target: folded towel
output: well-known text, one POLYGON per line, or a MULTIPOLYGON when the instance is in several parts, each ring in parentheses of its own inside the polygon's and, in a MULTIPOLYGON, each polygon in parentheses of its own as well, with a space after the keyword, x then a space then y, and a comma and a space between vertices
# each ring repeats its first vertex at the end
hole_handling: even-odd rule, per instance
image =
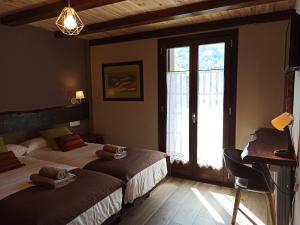
POLYGON ((54 179, 39 175, 40 174, 33 174, 30 176, 31 182, 39 186, 41 186, 52 189, 60 188, 65 186, 74 181, 75 181, 76 177, 76 175, 69 173, 68 174, 66 177, 66 178, 60 180, 54 179))
POLYGON ((122 153, 118 153, 114 154, 114 158, 117 159, 121 159, 127 156, 127 151, 123 151, 122 153))
POLYGON ((113 160, 114 158, 114 153, 102 151, 103 150, 98 150, 97 152, 96 150, 96 155, 101 159, 109 160, 113 160))
POLYGON ((58 179, 61 180, 67 177, 68 173, 68 171, 67 169, 63 169, 52 167, 42 167, 39 171, 39 175, 50 178, 54 179, 58 179))
POLYGON ((99 158, 107 160, 120 159, 121 159, 127 156, 127 151, 123 151, 122 153, 115 153, 107 152, 102 150, 98 150, 97 152, 96 150, 96 154, 99 158))
POLYGON ((102 150, 107 152, 114 153, 122 153, 124 151, 125 147, 116 145, 108 144, 106 144, 104 145, 102 150))

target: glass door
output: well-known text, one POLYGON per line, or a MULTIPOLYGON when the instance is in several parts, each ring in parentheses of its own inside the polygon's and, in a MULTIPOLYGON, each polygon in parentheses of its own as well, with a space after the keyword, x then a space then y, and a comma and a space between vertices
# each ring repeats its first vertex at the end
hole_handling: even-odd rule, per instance
POLYGON ((222 169, 223 165, 222 155, 223 151, 223 126, 224 120, 223 116, 224 104, 224 75, 225 53, 225 43, 226 42, 198 45, 198 67, 197 114, 197 165, 200 167, 210 167, 217 170, 222 169))
POLYGON ((215 183, 227 183, 227 175, 223 167, 223 161, 222 156, 224 147, 234 147, 235 135, 235 92, 236 72, 234 60, 236 56, 233 45, 234 35, 229 32, 224 38, 222 35, 215 37, 202 37, 201 35, 184 38, 168 39, 160 41, 159 45, 161 52, 159 59, 159 105, 160 109, 159 116, 159 127, 160 149, 164 149, 170 158, 171 168, 171 174, 193 178, 215 183))
POLYGON ((229 118, 223 113, 228 111, 228 105, 225 104, 225 93, 229 94, 231 92, 225 92, 226 79, 225 74, 226 62, 229 63, 230 61, 226 59, 226 50, 228 51, 227 45, 230 43, 225 40, 222 41, 197 44, 195 48, 197 58, 196 62, 195 83, 197 84, 192 91, 195 96, 195 105, 193 109, 192 118, 194 123, 192 129, 195 134, 194 137, 192 151, 195 159, 192 165, 192 176, 198 178, 208 181, 222 183, 226 179, 225 172, 223 169, 223 160, 222 156, 223 152, 224 144, 226 137, 225 133, 229 133, 226 129, 225 123, 229 118))

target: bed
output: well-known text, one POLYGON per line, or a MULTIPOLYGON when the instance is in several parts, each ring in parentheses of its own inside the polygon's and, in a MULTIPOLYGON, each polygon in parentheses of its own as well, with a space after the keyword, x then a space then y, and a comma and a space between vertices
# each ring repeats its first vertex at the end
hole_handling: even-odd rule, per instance
POLYGON ((56 163, 44 161, 22 156, 17 158, 26 165, 6 172, 0 173, 0 212, 1 224, 3 221, 6 225, 15 224, 49 224, 88 225, 105 224, 115 215, 120 214, 123 196, 122 192, 122 188, 124 184, 122 181, 111 176, 56 163), (50 166, 60 168, 65 168, 77 175, 77 180, 63 188, 51 190, 38 186, 36 186, 29 182, 30 174, 37 173, 42 166, 50 166), (48 199, 52 204, 46 205, 47 197, 59 197, 59 201, 48 199), (81 189, 79 184, 88 186, 87 188, 81 189), (101 182, 109 183, 109 185, 100 184, 101 182), (97 199, 102 199, 96 202, 96 195, 99 195, 97 199), (86 209, 84 211, 81 205, 85 205, 86 209), (46 197, 45 202, 40 197, 46 197), (47 207, 49 207, 50 211, 46 211, 47 207), (107 189, 112 186, 111 190, 107 189), (67 203, 69 207, 65 207, 67 203), (70 207, 72 210, 66 209, 70 207), (94 185, 88 185, 89 183, 94 185), (57 210, 57 216, 55 213, 57 210))
POLYGON ((77 167, 106 173, 119 178, 126 182, 126 187, 124 195, 124 204, 132 204, 134 200, 147 194, 161 181, 164 179, 167 174, 167 166, 165 154, 154 150, 136 149, 127 149, 128 155, 124 159, 108 161, 101 160, 97 157, 95 152, 102 149, 104 145, 91 143, 87 143, 87 146, 75 149, 67 152, 55 151, 48 147, 35 150, 30 152, 29 156, 39 159, 71 165, 77 167), (147 159, 154 157, 152 161, 147 159), (139 158, 135 157, 139 154, 139 158))

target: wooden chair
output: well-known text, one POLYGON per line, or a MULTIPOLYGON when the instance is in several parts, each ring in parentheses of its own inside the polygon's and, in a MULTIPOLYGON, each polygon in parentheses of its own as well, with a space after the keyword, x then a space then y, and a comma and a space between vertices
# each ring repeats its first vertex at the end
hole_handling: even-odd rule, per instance
POLYGON ((265 194, 267 199, 268 210, 272 224, 272 225, 276 225, 275 209, 273 195, 275 187, 268 168, 265 164, 252 164, 252 167, 246 166, 241 159, 241 155, 242 151, 237 149, 224 149, 223 157, 228 171, 231 175, 235 176, 235 183, 236 193, 233 213, 232 220, 232 225, 234 225, 236 221, 237 212, 238 212, 241 194, 241 190, 259 192, 265 194))

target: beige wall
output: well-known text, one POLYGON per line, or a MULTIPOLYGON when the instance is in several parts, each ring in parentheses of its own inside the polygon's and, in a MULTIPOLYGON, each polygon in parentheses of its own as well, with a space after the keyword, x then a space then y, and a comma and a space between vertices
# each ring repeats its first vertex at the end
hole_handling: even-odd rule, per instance
POLYGON ((70 98, 74 96, 76 90, 80 89, 87 90, 88 67, 89 63, 87 59, 89 49, 86 41, 75 39, 59 39, 54 37, 52 33, 28 26, 11 27, 0 25, 0 35, 1 39, 0 46, 0 79, 0 112, 7 111, 38 109, 70 104, 70 98))
POLYGON ((152 39, 143 41, 131 42, 110 45, 91 47, 91 54, 92 89, 93 101, 93 124, 95 132, 104 134, 105 141, 109 143, 121 144, 128 146, 145 147, 155 149, 158 147, 157 126, 158 128, 157 115, 157 46, 156 41, 152 39), (138 102, 115 102, 103 101, 102 90, 102 69, 101 64, 105 63, 129 61, 135 61, 137 60, 143 60, 143 64, 144 72, 143 76, 144 80, 144 101, 138 102))
MULTIPOLYGON (((157 42, 156 39, 138 41, 91 47, 91 59, 92 81, 94 129, 96 132, 103 133, 107 142, 126 145, 153 148, 158 148, 157 129, 157 42), (102 93, 101 64, 106 63, 126 61, 131 61, 134 60, 144 60, 144 78, 145 98, 145 102, 103 102, 102 93)), ((261 127, 265 127, 270 126, 270 120, 274 117, 282 112, 283 104, 283 84, 284 40, 287 21, 244 26, 240 27, 239 38, 238 75, 237 100, 237 121, 236 130, 237 134, 236 143, 237 147, 243 148, 249 139, 249 134, 261 127)))
POLYGON ((264 127, 271 127, 270 120, 278 115, 282 113, 283 108, 284 80, 284 69, 285 34, 287 22, 283 22, 269 23, 244 26, 240 28, 239 36, 238 67, 237 98, 237 107, 236 146, 242 149, 249 140, 249 134, 253 133, 257 128, 264 127))

